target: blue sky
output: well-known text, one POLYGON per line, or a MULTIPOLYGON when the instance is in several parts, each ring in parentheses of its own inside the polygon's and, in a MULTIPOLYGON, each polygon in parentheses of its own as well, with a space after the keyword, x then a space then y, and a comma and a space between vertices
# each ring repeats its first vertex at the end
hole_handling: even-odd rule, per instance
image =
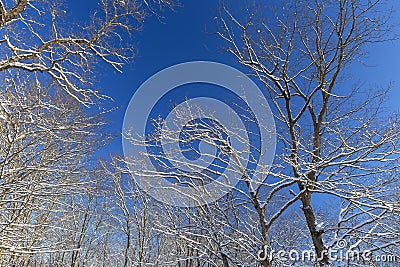
MULTIPOLYGON (((218 1, 212 0, 204 0, 202 1, 182 1, 182 7, 178 7, 175 11, 162 12, 163 18, 152 16, 146 19, 142 31, 136 34, 133 45, 138 49, 138 53, 133 64, 125 66, 123 74, 117 73, 110 68, 103 68, 104 72, 100 77, 98 85, 102 93, 109 95, 115 100, 115 104, 120 109, 112 115, 112 127, 114 131, 120 131, 125 110, 136 89, 149 77, 166 67, 182 62, 196 60, 208 60, 220 62, 236 67, 240 67, 230 55, 223 51, 224 44, 215 33, 216 29, 214 19, 218 14, 218 1)), ((360 82, 365 86, 376 88, 384 87, 391 82, 393 86, 392 94, 388 104, 389 109, 400 111, 400 41, 376 44, 368 49, 369 56, 363 59, 365 64, 358 63, 351 69, 352 83, 360 82)), ((93 7, 94 2, 73 0, 68 3, 71 9, 77 16, 81 16, 93 7)), ((400 1, 394 0, 390 2, 394 9, 393 22, 400 24, 400 1)), ((122 151, 118 140, 116 144, 109 153, 122 151)), ((400 35, 400 30, 396 30, 400 35)))

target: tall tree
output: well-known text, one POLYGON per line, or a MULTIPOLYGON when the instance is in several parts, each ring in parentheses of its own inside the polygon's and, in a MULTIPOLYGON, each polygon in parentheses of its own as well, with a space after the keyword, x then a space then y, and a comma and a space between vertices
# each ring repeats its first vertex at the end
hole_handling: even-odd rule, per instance
MULTIPOLYGON (((213 111, 201 110, 187 102, 186 109, 182 105, 167 120, 158 119, 153 122, 154 130, 146 137, 127 132, 126 137, 134 146, 145 147, 140 154, 125 159, 133 175, 144 179, 165 180, 183 186, 203 189, 219 175, 221 182, 236 176, 240 183, 227 196, 213 203, 202 203, 201 197, 213 191, 201 192, 188 196, 202 205, 191 208, 170 210, 172 220, 179 218, 179 223, 166 220, 157 228, 162 234, 171 236, 192 250, 184 253, 178 248, 177 257, 187 266, 199 265, 212 266, 279 266, 296 264, 288 258, 282 259, 276 254, 257 260, 258 249, 265 247, 276 250, 291 248, 301 250, 311 246, 314 256, 301 264, 308 266, 315 264, 320 266, 335 265, 328 252, 337 249, 367 251, 382 253, 388 249, 394 251, 399 241, 399 232, 388 221, 398 219, 399 204, 395 196, 398 187, 400 130, 397 115, 382 112, 389 90, 357 87, 344 80, 354 62, 362 56, 367 45, 393 38, 387 20, 388 15, 379 1, 325 1, 285 3, 263 21, 255 11, 244 17, 242 12, 224 4, 219 21, 219 34, 228 44, 228 51, 244 66, 250 69, 270 101, 277 125, 278 142, 274 166, 262 166, 254 174, 250 167, 258 163, 257 159, 250 158, 251 164, 246 166, 246 151, 255 148, 241 137, 239 129, 232 118, 232 125, 220 125, 213 111), (215 155, 207 149, 201 152, 198 147, 199 142, 204 142, 205 146, 214 147, 215 155), (324 200, 333 204, 329 211, 318 203, 324 200), (233 164, 228 174, 221 170, 222 166, 233 164), (251 175, 262 177, 261 181, 252 181, 251 175), (164 144, 165 150, 157 149, 164 144)), ((373 258, 352 260, 350 264, 359 265, 375 262, 373 258)), ((255 118, 248 116, 245 121, 249 123, 255 118)), ((268 126, 254 121, 260 127, 268 126)))
MULTIPOLYGON (((73 198, 90 193, 94 188, 95 179, 90 175, 91 169, 90 155, 98 148, 107 143, 110 138, 105 135, 93 133, 102 131, 104 124, 101 114, 90 115, 82 108, 78 102, 66 95, 64 91, 54 92, 51 84, 47 87, 23 80, 17 83, 15 78, 12 84, 7 84, 0 96, 1 101, 0 114, 1 119, 0 130, 0 141, 1 147, 0 158, 1 230, 0 237, 1 241, 0 256, 1 265, 5 265, 15 260, 21 265, 25 264, 29 265, 30 255, 71 249, 68 244, 52 236, 60 237, 58 233, 70 231, 66 228, 65 217, 74 218, 67 215, 71 209, 70 202, 73 198)), ((79 218, 79 211, 75 215, 79 218)))
MULTIPOLYGON (((321 266, 330 264, 326 250, 333 247, 341 240, 346 240, 350 249, 363 248, 378 250, 399 243, 399 235, 393 228, 383 226, 386 219, 398 217, 393 211, 398 209, 398 203, 392 196, 398 182, 399 132, 398 116, 382 113, 385 98, 388 90, 378 90, 353 87, 341 79, 353 62, 363 55, 367 44, 384 41, 393 38, 388 25, 389 11, 385 11, 381 1, 344 0, 284 3, 263 21, 253 11, 244 21, 234 15, 234 10, 224 5, 220 21, 220 35, 229 45, 228 51, 243 65, 249 68, 269 95, 276 116, 281 150, 277 153, 277 163, 282 165, 272 175, 292 181, 283 187, 271 189, 271 194, 277 194, 288 185, 297 185, 297 190, 291 192, 293 196, 282 208, 281 213, 293 203, 299 201, 310 237, 321 266), (316 219, 316 200, 311 197, 317 194, 332 196, 333 201, 342 203, 341 209, 330 211, 338 216, 337 223, 322 229, 316 219)), ((268 242, 270 225, 266 219, 269 202, 259 198, 254 200, 255 207, 261 206, 260 227, 267 229, 262 236, 263 242, 268 242)), ((270 262, 265 261, 262 266, 269 266, 270 262)))
POLYGON ((118 246, 112 245, 115 240, 114 232, 107 229, 112 223, 110 202, 102 202, 110 197, 103 185, 104 180, 93 159, 93 153, 110 141, 110 136, 105 129, 104 109, 88 109, 84 107, 99 103, 98 99, 103 97, 96 88, 95 79, 99 65, 105 63, 121 73, 123 64, 129 62, 135 54, 131 35, 140 28, 147 13, 159 14, 160 9, 173 7, 176 2, 167 0, 146 1, 116 0, 96 1, 95 9, 79 22, 67 6, 68 2, 47 0, 1 0, 0 5, 0 29, 1 35, 0 78, 2 82, 0 92, 0 218, 0 265, 37 266, 54 265, 58 266, 115 265, 118 260, 117 254, 118 246))

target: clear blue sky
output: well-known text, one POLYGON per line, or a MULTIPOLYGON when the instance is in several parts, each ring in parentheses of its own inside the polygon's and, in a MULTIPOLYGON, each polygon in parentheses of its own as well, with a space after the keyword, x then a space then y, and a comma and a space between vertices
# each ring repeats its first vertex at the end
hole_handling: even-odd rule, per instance
MULTIPOLYGON (((208 60, 220 62, 237 67, 238 65, 230 55, 223 51, 224 43, 215 35, 216 27, 214 19, 218 14, 218 1, 212 0, 204 0, 200 1, 183 1, 183 6, 178 8, 174 11, 169 11, 162 14, 164 18, 160 19, 154 16, 148 18, 145 22, 142 32, 137 33, 133 44, 139 51, 134 63, 125 67, 123 75, 116 73, 109 68, 104 70, 108 70, 99 81, 101 92, 111 96, 120 108, 112 117, 112 130, 120 131, 125 110, 132 96, 141 83, 157 72, 168 66, 187 61, 196 60, 208 60)), ((400 41, 378 44, 369 49, 369 56, 364 59, 366 65, 358 64, 352 69, 352 82, 363 82, 364 86, 385 87, 389 82, 393 82, 393 91, 388 105, 389 109, 400 111, 400 41)), ((81 16, 90 9, 94 2, 73 0, 68 3, 71 9, 77 16, 81 16)), ((396 12, 393 16, 393 22, 400 23, 400 1, 392 0, 391 4, 396 12)), ((117 139, 114 153, 122 150, 117 139)), ((396 30, 400 35, 400 30, 396 30)))

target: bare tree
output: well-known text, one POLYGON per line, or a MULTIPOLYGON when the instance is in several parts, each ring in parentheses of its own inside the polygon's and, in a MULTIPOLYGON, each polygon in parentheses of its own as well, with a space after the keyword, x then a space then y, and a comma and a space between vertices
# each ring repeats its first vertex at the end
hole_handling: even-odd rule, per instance
POLYGON ((96 73, 95 63, 101 61, 110 65, 117 71, 122 72, 122 65, 134 57, 134 51, 130 36, 134 31, 139 30, 145 17, 147 6, 154 13, 157 7, 173 7, 176 3, 172 1, 147 1, 141 2, 133 0, 105 0, 99 1, 100 7, 90 15, 90 20, 79 24, 74 23, 65 4, 61 1, 51 1, 20 0, 16 1, 0 1, 0 27, 2 38, 0 42, 3 53, 0 60, 0 71, 17 69, 27 72, 37 72, 40 79, 49 78, 57 82, 61 88, 71 96, 83 104, 92 104, 95 98, 100 96, 98 91, 92 88, 93 77, 96 73))
POLYGON ((95 88, 94 83, 99 63, 104 63, 121 73, 123 65, 133 59, 135 52, 131 34, 140 29, 147 13, 158 14, 161 9, 175 7, 176 1, 163 1, 105 0, 100 2, 86 20, 77 22, 68 8, 67 2, 46 0, 2 0, 0 4, 0 24, 1 38, 0 75, 2 82, 0 93, 0 195, 0 266, 15 264, 19 266, 119 266, 120 251, 116 241, 120 236, 118 231, 109 231, 109 227, 115 222, 112 213, 116 209, 110 205, 116 203, 111 196, 104 173, 99 171, 93 158, 93 152, 108 143, 111 137, 104 128, 106 123, 104 111, 86 110, 84 106, 99 104, 98 99, 103 97, 95 88))
MULTIPOLYGON (((89 175, 91 171, 89 167, 91 153, 109 141, 106 132, 102 135, 93 133, 101 130, 104 125, 101 114, 94 115, 84 112, 80 104, 70 98, 63 92, 54 92, 51 85, 47 86, 37 84, 24 80, 13 79, 11 84, 4 82, 7 86, 1 94, 1 104, 0 115, 2 120, 0 128, 0 140, 2 148, 0 155, 0 164, 1 224, 0 237, 1 241, 0 256, 1 266, 14 261, 23 266, 27 265, 34 266, 30 262, 31 256, 37 254, 71 250, 70 245, 59 239, 61 233, 65 233, 71 230, 66 227, 65 216, 73 220, 73 216, 67 216, 71 210, 73 205, 72 200, 88 193, 95 188, 93 177, 89 175)), ((79 217, 80 212, 76 212, 75 216, 79 217)))
MULTIPOLYGON (((270 205, 268 212, 270 216, 269 222, 265 221, 265 225, 275 237, 286 241, 294 239, 292 232, 283 232, 279 224, 290 220, 293 226, 304 225, 302 221, 295 223, 292 218, 286 219, 279 218, 283 213, 281 205, 287 208, 288 197, 282 196, 272 199, 272 194, 265 187, 274 191, 292 182, 291 178, 285 178, 274 182, 270 181, 252 182, 250 176, 251 170, 247 169, 247 162, 256 163, 258 159, 250 157, 244 151, 248 150, 251 145, 244 141, 238 133, 240 129, 234 124, 220 125, 212 115, 189 105, 176 109, 176 118, 171 123, 178 127, 169 127, 165 121, 155 120, 155 131, 145 137, 140 137, 130 130, 126 134, 126 138, 134 145, 153 148, 161 144, 167 144, 162 154, 157 150, 148 150, 142 154, 125 157, 125 162, 130 168, 130 174, 152 182, 158 179, 170 179, 174 183, 199 189, 198 193, 190 196, 194 202, 203 204, 188 208, 182 208, 170 207, 166 204, 158 203, 164 211, 159 214, 160 218, 153 226, 160 234, 174 241, 171 246, 176 250, 175 261, 180 266, 253 266, 257 264, 258 252, 262 247, 263 242, 261 238, 266 228, 257 227, 260 223, 260 215, 265 216, 260 206, 255 206, 262 201, 270 205), (226 164, 230 164, 230 174, 238 177, 238 185, 226 183, 226 187, 233 191, 217 201, 212 203, 204 203, 203 196, 214 192, 206 190, 204 186, 212 182, 223 183, 228 180, 227 173, 217 169, 226 164), (196 144, 199 140, 214 148, 217 152, 213 154, 207 150, 202 151, 200 159, 196 161, 186 160, 178 156, 181 152, 186 153, 189 158, 198 152, 196 144), (158 170, 145 162, 147 158, 152 158, 163 166, 163 170, 158 170), (232 145, 238 141, 243 143, 238 148, 232 145), (174 162, 172 166, 166 164, 167 161, 174 162), (208 167, 204 168, 208 162, 213 162, 208 167), (222 180, 216 180, 216 176, 221 176, 222 180), (209 159, 216 157, 218 162, 209 159)), ((268 176, 268 166, 259 166, 258 171, 254 176, 268 176)), ((164 261, 163 266, 175 266, 173 262, 164 261)), ((270 238, 268 238, 266 244, 270 244, 270 238)), ((303 231, 296 231, 301 235, 303 231)), ((166 194, 169 192, 165 186, 166 194)))
MULTIPOLYGON (((328 1, 298 2, 294 4, 283 4, 269 20, 259 21, 254 12, 243 23, 224 5, 220 23, 220 35, 229 45, 228 51, 243 65, 250 69, 269 95, 276 116, 283 151, 277 155, 277 162, 282 166, 273 176, 290 178, 291 182, 284 186, 271 189, 270 195, 275 194, 290 185, 297 185, 297 192, 291 191, 293 196, 274 218, 279 217, 293 202, 300 201, 311 240, 321 265, 328 264, 327 250, 341 240, 355 239, 350 248, 354 249, 364 244, 370 249, 377 250, 398 244, 400 238, 394 229, 381 227, 385 218, 397 216, 392 212, 399 207, 392 195, 398 180, 399 129, 397 116, 381 115, 387 90, 378 90, 354 88, 340 79, 353 61, 362 56, 366 44, 392 39, 389 31, 388 14, 382 10, 381 1, 328 1), (333 196, 334 201, 343 201, 342 209, 331 212, 338 213, 337 224, 327 229, 319 227, 316 220, 315 203, 311 197, 316 193, 333 196)), ((269 221, 265 218, 269 203, 262 199, 255 199, 255 207, 261 206, 260 227, 265 228, 262 238, 265 242, 268 237, 269 221)))
MULTIPOLYGON (((188 253, 177 253, 178 259, 190 266, 279 266, 293 262, 279 262, 275 254, 258 262, 257 251, 264 246, 283 249, 312 247, 316 257, 303 265, 335 265, 329 259, 328 250, 337 248, 345 242, 347 250, 370 250, 374 253, 395 248, 399 241, 398 231, 387 222, 398 219, 398 201, 394 196, 398 185, 399 147, 400 132, 397 115, 381 113, 389 90, 374 90, 351 85, 343 78, 353 62, 361 57, 367 44, 384 41, 392 38, 387 22, 387 13, 383 13, 380 1, 353 1, 342 0, 286 3, 272 17, 270 22, 261 20, 251 10, 248 17, 235 16, 234 10, 225 5, 219 21, 219 34, 229 45, 228 51, 258 79, 270 101, 276 119, 278 136, 278 149, 273 167, 263 166, 254 174, 264 178, 257 184, 250 179, 253 174, 244 161, 249 144, 245 143, 235 125, 218 125, 218 118, 206 111, 190 112, 195 106, 176 113, 175 127, 170 128, 164 120, 154 120, 155 130, 149 136, 141 137, 129 132, 124 137, 136 146, 146 147, 143 153, 126 159, 133 176, 157 180, 165 179, 175 184, 202 189, 219 175, 227 181, 234 175, 239 181, 238 185, 226 184, 233 191, 224 198, 211 204, 205 204, 199 198, 208 192, 190 196, 201 205, 191 209, 171 212, 171 218, 185 218, 179 223, 166 220, 159 228, 164 235, 173 236, 181 244, 193 250, 188 253), (232 164, 232 170, 228 175, 212 164, 205 169, 203 165, 213 157, 222 165, 232 164), (216 149, 216 154, 201 152, 203 162, 197 159, 199 152, 196 144, 200 141, 216 149), (333 203, 330 210, 320 208, 317 201, 323 198, 333 203), (161 144, 173 149, 168 152, 158 150, 161 144), (148 165, 145 159, 149 159, 155 168, 148 165), (242 142, 240 149, 233 145, 242 142), (179 157, 180 152, 189 160, 179 157)), ((348 264, 361 265, 366 263, 355 260, 348 264)))
MULTIPOLYGON (((246 134, 257 140, 257 133, 243 133, 233 119, 231 125, 221 125, 211 112, 190 107, 176 111, 175 127, 169 128, 163 119, 154 121, 154 131, 148 136, 136 136, 134 132, 126 132, 124 136, 136 146, 145 147, 144 153, 122 159, 117 157, 98 168, 91 158, 92 153, 110 140, 102 130, 104 124, 102 114, 94 114, 83 108, 102 96, 93 87, 94 65, 100 61, 110 65, 117 71, 135 55, 128 37, 140 28, 146 12, 157 13, 160 8, 174 6, 174 1, 160 1, 102 0, 100 9, 84 24, 70 24, 67 9, 60 2, 19 0, 15 1, 0 1, 0 28, 2 32, 0 68, 3 81, 0 101, 0 265, 17 264, 21 266, 219 266, 276 266, 293 265, 293 260, 282 261, 274 255, 260 259, 259 251, 267 247, 276 250, 312 246, 319 260, 302 264, 333 265, 326 252, 344 244, 343 249, 398 254, 399 236, 399 130, 398 114, 381 113, 389 90, 374 90, 350 85, 344 78, 352 63, 363 55, 366 45, 392 38, 380 1, 349 0, 301 2, 285 4, 264 21, 254 12, 249 11, 248 17, 236 16, 234 10, 224 4, 219 22, 219 34, 229 45, 228 51, 244 66, 249 68, 269 98, 276 121, 278 133, 278 149, 273 166, 263 166, 258 159, 266 156, 260 149, 258 158, 253 158, 249 152, 258 150, 243 138, 246 134), (127 174, 159 180, 169 180, 171 184, 199 189, 198 193, 190 196, 196 205, 189 207, 172 207, 154 200, 139 188, 127 174), (204 190, 211 183, 221 183, 226 191, 224 197, 211 203, 204 202, 203 197, 216 192, 204 190), (317 202, 323 198, 332 202, 331 207, 322 207, 317 202), (159 144, 167 145, 172 150, 160 154, 159 144), (199 151, 198 142, 203 142, 208 149, 199 151), (154 167, 148 169, 149 158, 154 167), (256 172, 250 167, 259 164, 256 172)), ((246 123, 258 123, 257 127, 268 127, 252 117, 251 110, 244 110, 246 123)), ((348 261, 349 266, 373 264, 375 259, 348 261)))
POLYGON ((136 183, 132 180, 126 167, 125 160, 118 156, 114 156, 112 160, 103 162, 103 171, 105 176, 109 182, 106 189, 107 195, 107 201, 110 205, 109 215, 108 230, 112 232, 118 244, 108 244, 108 246, 118 246, 116 261, 118 266, 176 266, 176 258, 171 252, 176 246, 177 242, 160 231, 158 225, 164 222, 177 219, 177 217, 173 218, 169 212, 169 208, 157 202, 140 189, 136 183))

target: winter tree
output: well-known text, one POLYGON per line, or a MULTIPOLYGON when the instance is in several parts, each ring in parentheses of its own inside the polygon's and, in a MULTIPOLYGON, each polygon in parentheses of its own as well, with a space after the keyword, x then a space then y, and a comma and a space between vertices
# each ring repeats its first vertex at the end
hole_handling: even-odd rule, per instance
MULTIPOLYGON (((278 194, 294 185, 296 189, 290 190, 291 197, 281 208, 282 213, 295 202, 300 202, 308 233, 321 265, 329 265, 328 256, 324 252, 342 240, 346 241, 350 249, 366 249, 377 251, 396 246, 399 241, 398 231, 386 223, 387 218, 397 218, 398 202, 393 195, 398 185, 399 127, 397 115, 383 112, 384 102, 388 95, 388 89, 381 88, 377 90, 363 86, 354 86, 344 79, 354 62, 362 57, 368 45, 393 38, 382 1, 354 1, 340 0, 287 3, 283 3, 274 15, 262 20, 255 13, 250 13, 246 21, 239 21, 229 7, 224 6, 220 22, 220 36, 229 44, 228 52, 235 56, 239 63, 249 68, 270 96, 276 118, 281 148, 277 154, 273 176, 290 180, 287 184, 269 189, 270 194, 278 194), (331 210, 325 217, 336 215, 337 220, 323 227, 318 220, 316 195, 328 196, 336 203, 340 203, 340 208, 331 210)), ((261 237, 264 243, 274 239, 269 234, 268 202, 261 198, 253 199, 255 207, 261 206, 260 227, 267 229, 261 237)), ((263 266, 269 266, 269 262, 263 262, 263 266)))
MULTIPOLYGON (((248 68, 268 98, 277 126, 278 141, 274 165, 261 167, 256 175, 264 177, 260 183, 251 182, 252 171, 242 160, 248 143, 243 142, 239 149, 233 146, 233 139, 240 143, 240 135, 233 124, 231 128, 214 123, 219 120, 208 111, 188 112, 197 108, 192 106, 177 114, 174 123, 178 126, 170 128, 164 120, 155 120, 153 133, 145 138, 130 132, 125 133, 125 138, 135 145, 147 148, 144 153, 125 159, 133 176, 163 179, 191 187, 208 184, 215 176, 224 174, 212 165, 206 172, 198 159, 198 142, 202 142, 218 151, 215 155, 208 152, 200 153, 203 158, 215 157, 220 164, 234 164, 232 175, 237 176, 239 183, 224 197, 212 203, 203 204, 197 194, 189 196, 202 204, 190 208, 170 209, 170 220, 163 220, 157 228, 163 236, 172 236, 190 250, 185 254, 176 254, 185 266, 278 266, 293 265, 294 261, 281 261, 276 255, 259 259, 258 251, 264 247, 287 250, 312 248, 315 258, 301 264, 324 266, 341 264, 330 259, 328 251, 339 247, 348 251, 371 251, 372 255, 389 251, 398 255, 399 231, 390 221, 398 221, 399 207, 397 196, 399 169, 399 130, 398 115, 382 112, 390 90, 383 87, 378 90, 354 85, 347 80, 353 64, 363 56, 369 45, 394 38, 390 31, 387 14, 381 1, 352 0, 285 3, 276 6, 274 15, 265 17, 248 9, 248 16, 236 15, 237 10, 224 3, 219 21, 219 35, 228 45, 227 51, 233 55, 241 65, 248 68), (163 153, 156 149, 160 144, 179 149, 163 153), (192 156, 195 162, 181 160, 180 153, 192 156), (157 168, 147 168, 144 158, 148 158, 157 168), (321 207, 321 199, 330 202, 330 207, 321 207), (175 218, 185 218, 177 223, 175 218)), ((352 267, 373 264, 373 258, 351 261, 352 267)))
POLYGON ((151 1, 117 0, 100 0, 98 8, 88 15, 89 19, 79 24, 72 21, 66 3, 61 1, 8 0, 0 2, 0 29, 2 37, 1 42, 2 55, 0 59, 0 71, 11 70, 21 70, 25 72, 37 72, 40 79, 51 79, 57 82, 60 87, 72 97, 83 104, 91 104, 95 98, 100 96, 98 92, 92 85, 97 63, 104 62, 110 65, 117 71, 121 72, 123 64, 131 60, 134 55, 134 51, 130 36, 135 31, 139 30, 148 10, 155 12, 164 7, 173 7, 176 3, 166 0, 151 1))
POLYGON ((55 85, 45 86, 22 80, 17 83, 15 78, 2 92, 0 114, 2 121, 0 127, 0 141, 2 149, 0 155, 1 163, 1 182, 0 186, 1 198, 1 234, 0 263, 5 266, 13 262, 23 266, 36 266, 31 261, 31 256, 37 254, 44 254, 63 250, 70 251, 75 249, 67 240, 60 237, 67 235, 73 236, 67 225, 79 217, 81 213, 73 203, 86 194, 94 194, 93 190, 96 183, 90 162, 92 152, 109 141, 107 135, 93 134, 94 131, 101 132, 104 125, 101 114, 91 115, 83 111, 78 102, 68 96, 64 91, 52 92, 55 85))
POLYGON ((0 77, 1 81, 0 100, 0 192, 1 196, 0 213, 0 266, 107 266, 116 265, 119 252, 117 246, 112 247, 116 237, 109 227, 113 223, 112 212, 109 202, 103 201, 111 196, 104 186, 105 178, 99 170, 93 153, 99 148, 107 144, 111 137, 105 129, 105 109, 95 107, 103 97, 94 83, 99 64, 110 66, 121 73, 123 64, 129 62, 135 54, 131 35, 141 28, 144 19, 148 13, 158 14, 161 8, 172 8, 176 3, 166 0, 153 1, 109 0, 100 1, 86 20, 77 22, 66 1, 37 0, 2 0, 0 4, 0 48, 2 52, 0 58, 0 77))

